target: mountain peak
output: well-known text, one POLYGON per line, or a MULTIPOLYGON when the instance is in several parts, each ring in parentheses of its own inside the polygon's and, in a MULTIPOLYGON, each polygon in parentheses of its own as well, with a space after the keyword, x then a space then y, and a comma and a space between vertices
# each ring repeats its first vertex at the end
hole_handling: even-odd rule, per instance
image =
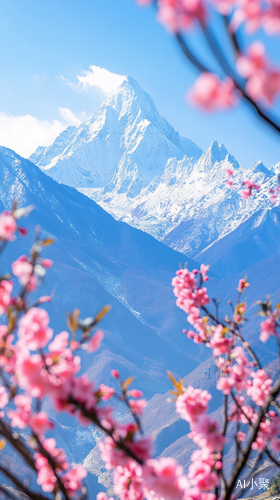
POLYGON ((269 170, 262 162, 263 161, 258 161, 253 164, 251 168, 252 173, 259 173, 263 174, 268 177, 271 177, 275 175, 273 171, 269 170))
POLYGON ((180 160, 185 157, 198 159, 203 152, 192 141, 180 138, 179 134, 159 113, 151 96, 145 92, 134 78, 127 76, 118 87, 109 94, 95 113, 86 121, 78 127, 69 127, 54 141, 53 145, 47 148, 38 148, 30 159, 43 169, 49 175, 59 182, 79 188, 103 188, 107 185, 118 187, 118 192, 123 192, 127 187, 127 179, 130 178, 130 191, 135 193, 151 182, 155 176, 161 176, 169 159, 174 158, 180 160))

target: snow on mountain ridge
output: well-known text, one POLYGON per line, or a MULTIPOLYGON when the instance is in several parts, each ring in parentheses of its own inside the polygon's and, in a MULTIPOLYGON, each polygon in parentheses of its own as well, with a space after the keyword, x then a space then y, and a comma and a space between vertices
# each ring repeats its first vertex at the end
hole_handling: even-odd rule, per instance
POLYGON ((263 191, 249 200, 242 200, 239 192, 243 182, 248 178, 269 188, 276 186, 279 165, 269 171, 260 161, 246 171, 224 147, 215 140, 204 153, 192 141, 182 138, 165 119, 160 116, 152 99, 133 78, 127 77, 117 89, 110 93, 95 114, 77 128, 71 127, 64 131, 49 148, 40 148, 29 158, 57 181, 75 187, 98 203, 114 217, 148 233, 178 251, 195 256, 232 231, 259 209, 271 206, 267 195, 263 191), (226 167, 234 170, 235 189, 231 190, 226 187, 226 167))
POLYGON ((89 187, 100 188, 111 182, 123 190, 124 175, 131 173, 132 179, 136 166, 139 173, 139 178, 147 184, 151 182, 155 175, 161 175, 167 162, 170 157, 183 158, 185 153, 198 158, 202 151, 191 141, 184 139, 181 144, 180 136, 166 120, 160 116, 152 99, 133 78, 127 77, 125 81, 115 90, 109 94, 98 110, 85 122, 78 127, 71 127, 62 132, 51 147, 38 150, 30 157, 39 167, 56 180, 74 187, 89 187))

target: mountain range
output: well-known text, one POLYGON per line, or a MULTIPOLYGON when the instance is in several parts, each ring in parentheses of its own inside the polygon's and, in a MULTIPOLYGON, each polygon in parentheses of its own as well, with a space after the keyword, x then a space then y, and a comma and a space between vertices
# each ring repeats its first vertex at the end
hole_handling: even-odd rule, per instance
POLYGON ((78 127, 70 127, 63 132, 50 147, 38 148, 29 159, 36 164, 46 173, 59 182, 76 188, 95 201, 115 218, 121 220, 150 234, 167 245, 189 256, 196 257, 207 247, 230 233, 257 211, 271 209, 273 205, 269 200, 269 190, 278 184, 279 164, 268 170, 259 160, 249 169, 243 169, 225 147, 213 141, 209 148, 204 152, 190 140, 181 137, 159 114, 152 99, 133 78, 129 77, 115 90, 109 94, 95 114, 78 127), (243 181, 249 178, 262 185, 262 190, 249 200, 242 200, 240 193, 243 181), (234 190, 226 187, 226 167, 234 170, 234 190))
MULTIPOLYGON (((278 183, 279 164, 269 170, 259 161, 249 171, 242 168, 223 146, 214 141, 205 153, 191 141, 183 138, 159 115, 152 100, 132 78, 127 78, 116 91, 109 95, 96 113, 79 127, 68 127, 49 148, 38 148, 29 161, 6 148, 0 148, 0 209, 9 208, 16 198, 23 205, 32 204, 35 208, 25 223, 29 231, 27 237, 11 245, 1 258, 0 271, 6 270, 19 255, 28 252, 34 237, 34 228, 40 224, 43 235, 54 237, 57 243, 46 252, 54 261, 54 266, 47 274, 42 293, 53 295, 53 300, 47 307, 55 333, 65 329, 66 312, 79 307, 82 317, 91 316, 108 303, 113 307, 101 325, 106 335, 101 350, 90 357, 82 353, 83 370, 91 380, 112 385, 111 368, 118 368, 124 378, 133 374, 135 387, 141 389, 149 401, 144 416, 144 429, 154 436, 154 456, 174 456, 186 469, 192 448, 187 423, 179 420, 172 404, 167 403, 167 391, 171 388, 166 373, 167 368, 194 386, 210 390, 213 395, 210 409, 219 419, 221 396, 216 389, 217 370, 209 357, 210 351, 186 338, 181 332, 187 325, 185 314, 176 307, 171 285, 171 280, 179 266, 187 261, 190 270, 204 262, 210 265, 209 295, 221 299, 221 313, 229 311, 228 300, 234 300, 239 279, 247 275, 250 285, 246 293, 251 321, 245 332, 246 337, 258 351, 263 364, 274 374, 276 369, 273 363, 277 355, 273 340, 268 341, 265 350, 259 340, 259 321, 251 304, 270 295, 272 301, 279 300, 280 207, 269 202, 268 189, 278 183), (246 176, 262 184, 261 192, 247 201, 241 199, 237 187, 230 191, 225 185, 227 167, 233 168, 235 184, 239 187, 246 176)), ((84 428, 65 415, 56 413, 47 402, 46 408, 57 425, 55 435, 58 445, 64 447, 72 463, 84 463, 90 472, 89 481, 91 495, 105 489, 110 491, 111 477, 102 466, 96 444, 102 435, 93 428, 84 428)), ((116 416, 126 419, 126 411, 116 402, 116 416)), ((227 458, 229 462, 232 451, 229 447, 227 458)))

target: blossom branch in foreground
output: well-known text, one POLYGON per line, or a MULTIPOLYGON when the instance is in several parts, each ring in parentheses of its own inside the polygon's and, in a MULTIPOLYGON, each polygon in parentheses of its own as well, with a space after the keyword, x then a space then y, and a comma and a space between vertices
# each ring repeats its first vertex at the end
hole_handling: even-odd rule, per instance
POLYGON ((218 109, 227 109, 235 105, 241 96, 255 114, 275 131, 280 132, 280 121, 267 112, 265 106, 272 106, 280 92, 280 70, 268 61, 262 44, 257 38, 251 46, 245 47, 240 25, 244 24, 246 31, 254 32, 262 26, 268 36, 280 32, 280 9, 275 1, 261 2, 254 0, 212 0, 208 2, 204 0, 136 0, 141 5, 148 5, 152 3, 156 6, 158 20, 176 37, 179 47, 190 63, 201 73, 189 95, 192 102, 207 111, 218 109), (203 62, 203 57, 198 56, 190 47, 189 39, 194 28, 201 34, 212 53, 223 78, 216 74, 216 70, 203 62), (246 59, 251 61, 257 51, 262 54, 262 64, 252 65, 249 73, 243 70, 243 63, 246 59), (217 34, 219 24, 219 16, 226 30, 223 36, 227 36, 229 43, 224 40, 219 41, 217 34), (233 51, 228 50, 232 44, 233 51), (211 15, 215 10, 215 16, 211 15))
MULTIPOLYGON (((29 256, 21 256, 12 265, 12 274, 0 276, 0 312, 7 320, 0 325, 0 424, 1 446, 11 446, 17 455, 37 478, 38 491, 29 489, 3 462, 4 455, 0 455, 0 472, 15 488, 34 500, 44 500, 48 497, 81 500, 87 496, 84 482, 87 472, 81 464, 71 468, 64 451, 57 447, 55 439, 48 434, 54 432, 55 425, 43 409, 44 398, 49 398, 56 412, 66 412, 85 426, 96 425, 106 437, 98 444, 106 469, 113 471, 114 492, 123 500, 207 500, 230 499, 237 480, 243 475, 249 459, 255 458, 255 467, 262 461, 264 453, 273 465, 280 466, 277 455, 280 450, 279 381, 274 382, 265 371, 242 331, 245 322, 246 306, 243 295, 249 284, 245 278, 239 282, 236 302, 230 314, 221 319, 217 300, 213 300, 215 312, 210 311, 211 302, 206 289, 208 266, 202 265, 199 270, 180 269, 172 282, 179 307, 184 310, 193 329, 185 332, 190 339, 211 349, 219 372, 217 387, 225 396, 221 411, 222 425, 207 412, 211 395, 208 391, 186 387, 169 372, 169 377, 174 387, 171 392, 176 402, 176 412, 191 426, 189 437, 197 447, 191 457, 191 462, 187 472, 172 458, 151 458, 152 438, 144 435, 141 423, 141 415, 146 404, 141 391, 132 388, 133 376, 122 382, 118 370, 112 370, 112 376, 118 382, 120 390, 103 384, 97 386, 84 375, 78 376, 82 363, 78 352, 82 347, 91 355, 100 347, 104 334, 96 327, 110 309, 108 305, 94 317, 82 319, 78 310, 68 314, 68 330, 55 335, 49 324, 49 316, 41 306, 51 298, 44 297, 32 301, 32 294, 39 286, 53 262, 42 257, 42 252, 53 240, 41 240, 38 231, 29 256), (229 475, 225 470, 226 445, 233 430, 236 443, 236 458, 229 475), (129 420, 124 423, 114 419, 114 397, 128 410, 129 420), (22 287, 19 294, 13 294, 15 278, 22 287)), ((280 310, 268 301, 258 303, 263 320, 260 326, 260 338, 263 343, 272 335, 279 344, 280 310)), ((13 240, 18 224, 11 221, 14 211, 0 215, 9 218, 7 233, 2 233, 2 241, 7 243, 13 240)), ((107 500, 105 493, 98 493, 98 500, 107 500)), ((3 483, 0 491, 9 491, 3 483)))

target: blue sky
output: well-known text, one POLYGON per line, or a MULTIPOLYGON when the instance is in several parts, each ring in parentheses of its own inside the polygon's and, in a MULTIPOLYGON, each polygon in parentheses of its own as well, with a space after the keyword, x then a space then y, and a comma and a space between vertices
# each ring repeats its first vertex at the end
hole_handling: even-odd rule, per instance
MULTIPOLYGON (((45 145, 52 142, 56 135, 69 124, 78 123, 94 112, 106 94, 97 88, 78 85, 78 76, 84 75, 91 65, 99 66, 119 75, 132 75, 153 98, 159 111, 182 135, 192 139, 205 150, 213 140, 221 141, 241 164, 248 168, 254 161, 261 160, 268 166, 280 161, 280 138, 258 121, 244 105, 227 113, 205 114, 190 106, 184 98, 187 89, 194 80, 196 75, 179 51, 175 42, 155 20, 153 8, 142 9, 136 6, 134 0, 13 0, 0 0, 1 27, 0 34, 1 51, 0 96, 0 144, 8 146, 26 156, 40 144, 45 145)), ((279 42, 275 39, 271 41, 272 53, 279 42)), ((204 47, 200 46, 206 58, 210 57, 204 47)))

